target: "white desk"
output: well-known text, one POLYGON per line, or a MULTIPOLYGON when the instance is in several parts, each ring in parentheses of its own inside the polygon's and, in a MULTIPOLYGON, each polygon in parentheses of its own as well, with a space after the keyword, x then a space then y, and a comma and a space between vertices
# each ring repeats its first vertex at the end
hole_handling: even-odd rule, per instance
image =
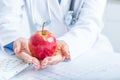
POLYGON ((10 80, 120 80, 120 54, 118 53, 114 53, 98 52, 100 53, 92 52, 88 53, 90 52, 86 53, 73 60, 72 60, 69 62, 63 62, 59 64, 52 66, 48 66, 48 67, 44 69, 40 69, 39 71, 33 71, 35 70, 31 67, 22 72, 16 76, 12 79, 10 80))

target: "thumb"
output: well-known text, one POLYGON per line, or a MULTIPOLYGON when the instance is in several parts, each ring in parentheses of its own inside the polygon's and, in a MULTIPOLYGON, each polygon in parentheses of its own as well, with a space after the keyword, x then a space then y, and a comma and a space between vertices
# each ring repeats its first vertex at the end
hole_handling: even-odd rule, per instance
POLYGON ((14 52, 16 53, 20 53, 21 48, 21 44, 19 40, 15 40, 17 41, 14 41, 14 52))
POLYGON ((68 45, 64 44, 63 44, 61 48, 62 54, 64 56, 66 57, 64 58, 70 58, 70 54, 68 45))

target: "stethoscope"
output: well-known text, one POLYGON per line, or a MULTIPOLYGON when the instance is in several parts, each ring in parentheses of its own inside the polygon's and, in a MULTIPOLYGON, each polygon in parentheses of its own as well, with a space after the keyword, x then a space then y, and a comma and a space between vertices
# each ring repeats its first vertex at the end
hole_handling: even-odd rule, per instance
MULTIPOLYGON (((69 9, 65 15, 63 19, 64 20, 64 24, 68 26, 72 26, 73 25, 78 21, 81 10, 81 9, 85 3, 86 0, 81 0, 79 4, 79 6, 76 12, 75 12, 74 8, 75 4, 75 0, 71 0, 70 4, 69 9)), ((48 10, 49 16, 49 20, 45 20, 47 21, 45 22, 47 25, 51 23, 51 14, 49 8, 49 2, 47 2, 48 10)))
POLYGON ((79 4, 79 6, 76 12, 75 12, 74 8, 75 4, 75 0, 71 0, 69 9, 67 13, 65 14, 64 19, 64 23, 68 26, 69 26, 73 25, 78 21, 81 10, 81 9, 83 6, 86 0, 81 0, 79 4))
MULTIPOLYGON (((63 21, 65 25, 70 26, 74 25, 78 20, 79 19, 79 16, 81 12, 81 9, 86 1, 86 0, 80 0, 79 6, 78 9, 75 12, 74 7, 75 7, 75 0, 71 0, 69 8, 63 19, 64 21, 63 21)), ((50 4, 49 4, 49 0, 46 0, 47 2, 46 4, 47 4, 47 8, 48 8, 48 18, 47 19, 41 20, 39 21, 39 24, 38 21, 34 21, 35 23, 33 23, 34 25, 38 25, 36 26, 39 29, 42 24, 42 22, 45 22, 45 25, 50 25, 51 22, 51 13, 49 7, 50 4), (37 26, 38 26, 38 27, 37 26)), ((31 0, 29 0, 30 7, 32 8, 31 5, 32 3, 31 0)), ((28 9, 28 13, 29 13, 28 15, 30 16, 30 13, 28 9)), ((27 0, 24 0, 27 1, 27 0)), ((27 5, 27 4, 26 4, 27 5)), ((31 11, 31 10, 30 10, 31 11)), ((32 18, 31 18, 32 19, 32 18)))

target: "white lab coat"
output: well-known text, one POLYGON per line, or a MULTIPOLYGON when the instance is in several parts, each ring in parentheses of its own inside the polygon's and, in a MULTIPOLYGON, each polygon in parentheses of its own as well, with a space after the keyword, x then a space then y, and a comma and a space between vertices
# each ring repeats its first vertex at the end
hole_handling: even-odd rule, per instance
MULTIPOLYGON (((85 4, 81 10, 81 13, 79 17, 80 17, 76 24, 70 27, 71 26, 66 26, 63 19, 68 9, 70 4, 70 0, 62 0, 60 6, 57 0, 26 0, 26 4, 27 6, 26 8, 24 0, 0 0, 0 40, 2 44, 3 45, 7 44, 12 41, 20 37, 24 37, 29 38, 31 34, 37 30, 37 29, 41 29, 41 27, 39 27, 43 22, 50 19, 51 21, 52 22, 48 25, 46 25, 45 29, 47 29, 51 31, 59 40, 64 40, 69 46, 71 54, 71 57, 77 57, 77 56, 82 54, 88 50, 92 48, 96 49, 98 52, 103 50, 104 51, 112 51, 112 49, 111 45, 105 36, 101 36, 101 31, 103 27, 102 17, 103 15, 106 2, 106 0, 87 0, 85 4), (28 12, 29 12, 29 16, 25 13, 28 12), (28 17, 29 21, 27 19, 28 17)), ((75 5, 75 10, 77 10, 79 3, 80 0, 76 0, 75 5)))

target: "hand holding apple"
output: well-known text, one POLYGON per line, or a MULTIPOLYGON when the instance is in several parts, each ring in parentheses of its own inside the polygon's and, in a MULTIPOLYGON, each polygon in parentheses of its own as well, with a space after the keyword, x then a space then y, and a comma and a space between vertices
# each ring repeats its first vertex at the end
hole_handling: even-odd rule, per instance
POLYGON ((19 38, 15 40, 13 46, 14 44, 14 50, 16 57, 28 63, 33 63, 36 70, 40 69, 40 66, 41 68, 40 62, 37 58, 32 56, 28 48, 28 39, 24 38, 20 37, 22 38, 19 38))
POLYGON ((70 61, 70 57, 69 48, 68 44, 64 41, 62 40, 57 40, 57 47, 55 51, 52 56, 49 56, 45 58, 41 61, 41 68, 43 68, 47 66, 48 65, 53 65, 63 61, 70 61))
POLYGON ((66 58, 70 58, 69 50, 69 46, 66 44, 67 43, 61 40, 57 40, 56 42, 56 38, 47 30, 44 30, 42 28, 42 31, 41 30, 36 32, 31 36, 29 40, 28 40, 24 38, 20 38, 14 41, 14 50, 16 54, 17 57, 25 61, 25 62, 32 63, 35 65, 35 69, 38 70, 41 66, 41 68, 46 66, 47 65, 56 64, 62 61, 66 58), (43 31, 43 33, 41 32, 43 31), (39 42, 40 40, 40 44, 39 42), (45 53, 47 54, 44 54, 45 53))
POLYGON ((29 43, 29 47, 30 51, 34 57, 38 58, 39 60, 43 60, 44 58, 48 56, 52 56, 52 55, 54 52, 57 46, 56 42, 56 38, 55 37, 52 33, 47 30, 44 30, 44 26, 45 22, 42 27, 42 30, 37 31, 30 37, 29 41, 28 45, 29 43))

